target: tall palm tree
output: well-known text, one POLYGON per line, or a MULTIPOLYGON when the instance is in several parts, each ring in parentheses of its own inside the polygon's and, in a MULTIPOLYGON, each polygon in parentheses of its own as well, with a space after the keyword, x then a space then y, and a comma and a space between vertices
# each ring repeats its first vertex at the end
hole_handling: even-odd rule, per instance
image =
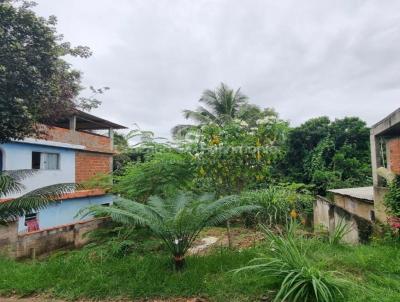
MULTIPOLYGON (((60 184, 52 185, 37 189, 27 193, 19 197, 6 201, 0 201, 0 224, 4 224, 28 213, 39 210, 47 206, 51 202, 60 199, 65 194, 75 191, 78 187, 76 184, 70 183, 60 184)), ((21 182, 22 180, 38 172, 34 170, 11 170, 9 171, 0 171, 0 198, 4 198, 11 194, 20 193, 25 189, 21 182)))
MULTIPOLYGON (((202 95, 199 101, 201 103, 205 106, 200 106, 195 110, 183 110, 184 118, 193 120, 198 125, 211 123, 212 122, 221 125, 230 120, 236 117, 237 112, 241 106, 247 103, 248 97, 241 93, 240 89, 235 91, 231 89, 225 84, 221 82, 221 85, 214 90, 205 90, 202 95)), ((187 132, 188 130, 197 127, 194 125, 177 125, 172 130, 172 134, 177 137, 187 132)))
POLYGON ((244 205, 239 205, 237 198, 232 196, 223 198, 215 201, 213 194, 195 195, 191 193, 186 193, 182 192, 174 197, 166 200, 156 196, 151 197, 148 202, 144 204, 124 199, 119 200, 109 207, 96 206, 92 206, 82 210, 78 215, 91 215, 110 216, 113 221, 132 226, 145 226, 149 228, 155 236, 159 237, 165 244, 173 256, 175 267, 178 270, 183 267, 185 260, 185 255, 199 234, 201 230, 207 226, 212 226, 217 225, 231 218, 246 212, 258 209, 258 206, 244 205))

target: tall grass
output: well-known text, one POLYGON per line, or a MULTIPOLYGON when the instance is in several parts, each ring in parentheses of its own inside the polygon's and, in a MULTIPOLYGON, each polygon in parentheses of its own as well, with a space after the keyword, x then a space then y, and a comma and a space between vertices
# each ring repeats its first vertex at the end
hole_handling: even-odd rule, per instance
POLYGON ((344 297, 343 290, 347 282, 334 276, 335 272, 329 271, 322 271, 310 263, 302 246, 302 243, 295 239, 295 229, 292 225, 285 236, 280 236, 275 234, 267 228, 263 227, 265 233, 271 244, 268 254, 262 257, 256 258, 251 261, 249 265, 236 270, 236 274, 243 271, 254 271, 260 274, 277 278, 279 281, 280 285, 275 297, 274 301, 286 301, 301 302, 310 301, 333 302, 344 297))
POLYGON ((313 197, 306 191, 302 191, 298 192, 295 188, 276 185, 268 188, 255 191, 251 191, 243 192, 240 196, 240 202, 245 205, 255 205, 259 207, 259 210, 254 212, 251 214, 247 214, 246 217, 252 219, 253 224, 262 224, 270 226, 279 225, 285 225, 290 219, 290 213, 294 212, 296 216, 299 214, 306 216, 312 211, 313 205, 313 197))

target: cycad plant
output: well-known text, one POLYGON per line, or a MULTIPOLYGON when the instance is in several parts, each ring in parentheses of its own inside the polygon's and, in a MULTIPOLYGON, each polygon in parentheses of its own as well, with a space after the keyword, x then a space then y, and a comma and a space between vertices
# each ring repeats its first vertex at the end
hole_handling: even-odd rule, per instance
POLYGON ((80 214, 87 215, 93 215, 110 216, 113 221, 132 226, 144 226, 149 228, 153 234, 161 239, 172 254, 175 267, 178 270, 182 268, 185 262, 185 255, 201 231, 204 227, 217 225, 233 217, 238 216, 245 212, 252 211, 258 207, 249 205, 242 206, 238 205, 237 198, 230 196, 215 200, 213 194, 207 194, 197 195, 185 192, 181 192, 174 197, 167 199, 163 199, 156 196, 150 197, 146 204, 124 199, 116 202, 111 207, 93 206, 89 207, 83 210, 80 214))
MULTIPOLYGON (((8 200, 0 201, 0 224, 5 224, 10 221, 31 212, 39 210, 49 205, 49 203, 59 199, 65 194, 75 191, 78 186, 72 183, 60 184, 52 185, 40 188, 27 193, 19 197, 8 200)), ((32 170, 12 170, 8 171, 0 171, 0 198, 7 198, 8 195, 21 193, 24 189, 24 185, 20 182, 23 180, 34 175, 38 171, 32 170)))
POLYGON ((274 301, 308 302, 309 301, 333 302, 343 297, 342 288, 348 283, 343 280, 333 276, 334 272, 330 272, 322 271, 310 263, 306 256, 301 243, 297 241, 294 234, 296 229, 290 226, 286 236, 281 236, 277 235, 265 227, 263 227, 267 237, 271 244, 268 254, 252 260, 249 266, 243 267, 234 271, 237 273, 244 271, 254 271, 258 273, 277 278, 280 283, 280 287, 275 297, 274 301))

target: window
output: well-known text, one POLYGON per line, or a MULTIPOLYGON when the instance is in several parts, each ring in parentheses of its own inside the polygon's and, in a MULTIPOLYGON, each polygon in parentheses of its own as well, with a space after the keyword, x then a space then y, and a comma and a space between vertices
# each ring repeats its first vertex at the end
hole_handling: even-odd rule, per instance
POLYGON ((33 219, 37 219, 37 213, 29 213, 31 214, 26 214, 25 217, 25 221, 28 221, 33 219))
POLYGON ((36 231, 40 229, 39 226, 38 216, 37 213, 31 213, 25 215, 25 226, 27 226, 27 231, 30 232, 36 231))
POLYGON ((54 170, 59 169, 59 154, 55 153, 34 152, 32 152, 32 169, 37 169, 54 170))

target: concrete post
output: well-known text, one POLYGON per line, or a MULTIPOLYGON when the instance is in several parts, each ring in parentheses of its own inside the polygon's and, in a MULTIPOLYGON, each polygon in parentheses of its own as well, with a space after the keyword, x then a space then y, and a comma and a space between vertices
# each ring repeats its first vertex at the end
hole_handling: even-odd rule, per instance
POLYGON ((379 177, 377 173, 377 169, 379 168, 380 163, 380 159, 379 155, 380 151, 379 148, 379 144, 377 140, 377 138, 372 130, 371 131, 370 137, 371 159, 372 170, 373 182, 373 186, 375 187, 379 186, 380 182, 379 177))
POLYGON ((69 123, 69 129, 73 131, 76 131, 76 117, 75 115, 71 117, 70 116, 69 123))

